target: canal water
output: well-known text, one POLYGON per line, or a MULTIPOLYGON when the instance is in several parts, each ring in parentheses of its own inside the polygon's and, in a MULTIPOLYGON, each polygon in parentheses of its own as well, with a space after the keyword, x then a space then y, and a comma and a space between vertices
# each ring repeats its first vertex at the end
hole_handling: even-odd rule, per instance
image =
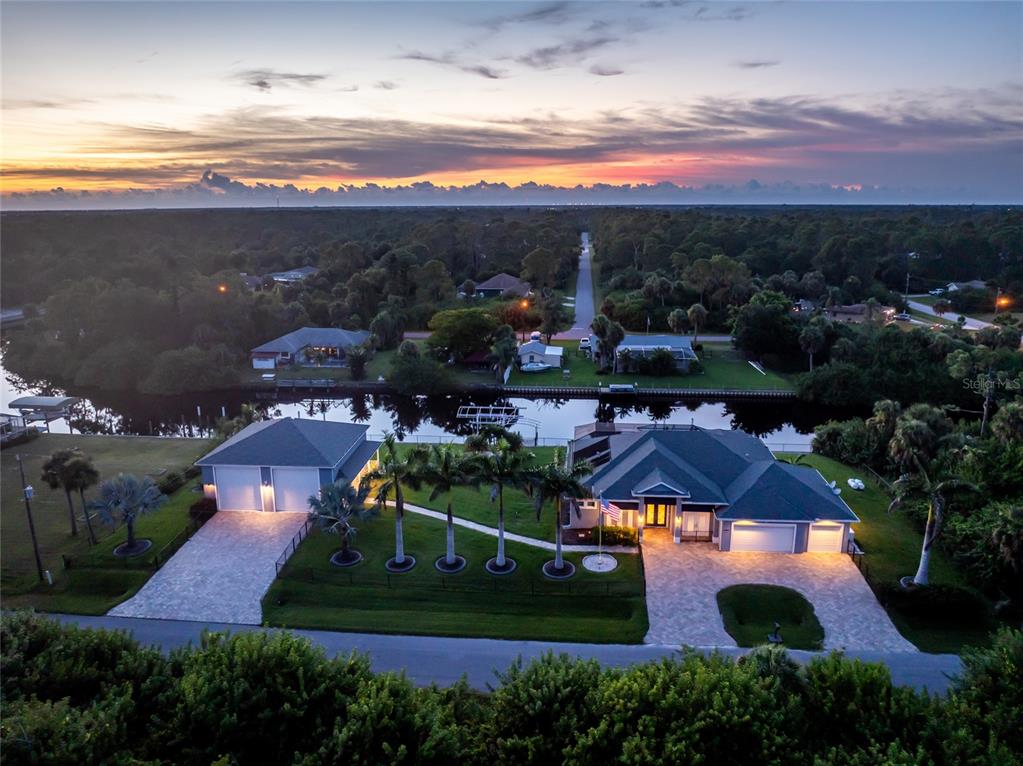
POLYGON ((390 430, 403 440, 418 441, 446 440, 472 432, 471 423, 458 417, 459 408, 468 405, 517 407, 521 416, 512 428, 523 434, 529 444, 560 445, 573 436, 574 427, 596 420, 641 423, 694 424, 701 427, 741 429, 761 437, 774 449, 806 450, 815 426, 830 419, 848 418, 853 413, 791 401, 700 401, 630 400, 497 398, 492 396, 462 395, 427 397, 402 397, 390 395, 303 398, 227 391, 165 397, 126 393, 67 391, 39 384, 28 385, 0 366, 0 412, 12 412, 9 403, 19 396, 35 394, 65 394, 82 398, 69 423, 63 419, 50 423, 51 432, 81 432, 175 436, 196 436, 211 433, 219 417, 237 415, 245 403, 272 417, 286 416, 365 423, 375 437, 390 430))

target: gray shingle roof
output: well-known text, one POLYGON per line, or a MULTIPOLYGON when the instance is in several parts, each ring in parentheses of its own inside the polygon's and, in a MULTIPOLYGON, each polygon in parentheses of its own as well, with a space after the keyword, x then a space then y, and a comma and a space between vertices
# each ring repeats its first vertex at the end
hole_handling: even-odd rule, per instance
POLYGON ((348 454, 350 458, 364 441, 368 426, 355 424, 285 417, 251 424, 197 461, 196 465, 284 466, 293 467, 313 467, 332 468, 348 454))
POLYGON ((818 472, 776 461, 769 449, 758 438, 741 431, 653 427, 611 436, 611 459, 582 482, 585 487, 609 500, 629 501, 642 494, 684 497, 688 503, 728 506, 716 514, 723 519, 812 521, 816 520, 857 521, 856 517, 842 500, 833 494, 818 472))
POLYGON ((520 295, 526 295, 529 291, 529 283, 523 281, 518 278, 506 273, 500 273, 484 281, 476 286, 476 290, 490 290, 513 291, 520 295))
POLYGON ((304 327, 256 347, 252 349, 251 353, 296 353, 303 348, 310 346, 337 347, 346 349, 365 343, 369 336, 369 332, 361 330, 350 331, 338 328, 326 328, 304 327))

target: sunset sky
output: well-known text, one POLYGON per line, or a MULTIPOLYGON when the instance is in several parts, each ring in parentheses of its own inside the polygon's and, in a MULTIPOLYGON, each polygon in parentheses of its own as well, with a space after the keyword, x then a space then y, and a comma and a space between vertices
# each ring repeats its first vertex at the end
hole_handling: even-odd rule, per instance
POLYGON ((49 190, 111 192, 107 197, 161 201, 163 193, 242 196, 258 185, 314 190, 349 185, 535 183, 559 186, 668 182, 690 188, 785 186, 802 189, 809 202, 820 189, 887 189, 908 201, 1023 202, 1023 3, 894 2, 738 3, 662 2, 606 3, 182 3, 2 3, 2 189, 7 203, 54 197, 49 190))

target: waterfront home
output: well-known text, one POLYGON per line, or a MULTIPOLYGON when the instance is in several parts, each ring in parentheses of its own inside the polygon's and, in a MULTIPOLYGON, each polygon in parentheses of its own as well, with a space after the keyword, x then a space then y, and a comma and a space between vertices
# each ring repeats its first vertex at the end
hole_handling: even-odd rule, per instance
POLYGON ((379 443, 366 439, 368 426, 355 424, 287 417, 252 423, 194 463, 201 468, 204 495, 216 499, 219 511, 309 511, 309 496, 318 495, 321 486, 337 482, 357 484, 371 464, 379 443))
MULTIPOLYGON (((615 358, 613 366, 615 372, 632 372, 639 359, 651 356, 657 349, 669 350, 675 360, 676 369, 680 372, 688 372, 691 362, 698 359, 689 337, 680 335, 631 335, 625 335, 615 350, 615 358)), ((591 357, 598 366, 602 366, 598 341, 596 336, 590 335, 588 347, 591 357)))
POLYGON ((621 524, 638 530, 663 529, 678 543, 709 541, 722 551, 761 551, 791 553, 845 551, 850 537, 850 524, 859 521, 850 508, 816 470, 779 461, 759 438, 742 431, 699 428, 694 426, 595 423, 577 427, 574 439, 569 444, 568 460, 573 464, 586 460, 595 470, 581 482, 592 497, 574 500, 575 508, 563 512, 567 527, 597 527, 599 499, 620 509, 621 524))
POLYGON ((561 367, 563 358, 563 348, 559 346, 553 346, 542 343, 540 332, 532 332, 528 342, 520 344, 518 348, 518 363, 520 367, 527 364, 543 364, 553 367, 561 367))
POLYGON ((323 328, 305 327, 294 331, 254 348, 250 352, 253 369, 272 369, 283 366, 324 366, 343 367, 347 365, 346 356, 353 347, 365 346, 370 334, 362 330, 346 330, 338 328, 323 328))

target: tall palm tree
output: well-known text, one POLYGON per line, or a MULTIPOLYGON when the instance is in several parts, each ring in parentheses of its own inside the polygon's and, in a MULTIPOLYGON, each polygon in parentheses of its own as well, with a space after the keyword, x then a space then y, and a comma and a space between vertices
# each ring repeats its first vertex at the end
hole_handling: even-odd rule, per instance
POLYGON ((914 584, 923 586, 929 583, 929 566, 932 547, 942 528, 948 496, 955 491, 963 489, 979 491, 977 486, 964 480, 957 476, 947 476, 939 480, 931 478, 921 461, 914 454, 910 459, 915 470, 909 473, 905 473, 893 484, 895 496, 889 507, 889 512, 895 511, 909 499, 922 496, 928 501, 928 513, 918 569, 912 580, 914 584))
POLYGON ((698 343, 698 334, 700 330, 705 324, 708 312, 702 303, 695 303, 688 309, 687 314, 688 319, 693 328, 694 336, 693 344, 698 343))
POLYGON ((358 533, 353 521, 369 518, 374 509, 366 507, 366 501, 370 487, 363 483, 358 489, 349 484, 329 484, 320 488, 319 496, 313 495, 309 497, 310 516, 323 532, 340 536, 342 548, 336 558, 337 562, 344 565, 356 563, 362 556, 353 552, 349 545, 358 533))
POLYGON ((503 338, 496 340, 491 349, 491 355, 496 365, 496 375, 499 384, 504 381, 504 371, 517 359, 517 346, 514 339, 503 338))
POLYGON ((386 505, 389 496, 393 495, 395 508, 395 556, 385 564, 389 570, 397 572, 407 571, 413 568, 416 562, 414 558, 405 554, 403 530, 404 506, 403 484, 412 489, 418 489, 421 485, 421 474, 424 461, 422 448, 413 448, 404 456, 399 452, 397 442, 393 433, 386 433, 378 455, 377 467, 365 475, 362 482, 369 486, 376 482, 375 499, 378 507, 386 505))
POLYGON ((443 495, 447 496, 446 554, 443 563, 438 560, 437 567, 447 572, 456 572, 464 568, 466 564, 465 559, 455 554, 453 513, 452 506, 452 491, 459 486, 479 485, 479 481, 475 469, 475 461, 449 445, 433 444, 430 449, 428 459, 423 469, 422 480, 433 488, 429 497, 431 503, 443 495))
POLYGON ((77 450, 69 449, 61 449, 52 453, 42 466, 41 481, 54 490, 60 489, 64 491, 68 505, 71 536, 77 536, 78 532, 71 492, 73 488, 66 481, 66 473, 65 468, 67 463, 79 454, 77 450))
POLYGON ((100 475, 90 458, 82 454, 78 454, 65 464, 62 479, 63 483, 73 491, 78 491, 90 541, 94 545, 98 542, 91 520, 91 515, 85 497, 85 490, 98 484, 100 475))
POLYGON ((581 480, 592 472, 592 466, 585 461, 569 466, 564 466, 562 452, 558 449, 552 462, 542 466, 530 475, 530 487, 538 522, 549 501, 553 501, 555 524, 555 559, 544 564, 544 572, 552 577, 563 578, 571 576, 575 570, 574 565, 563 560, 561 526, 561 512, 560 503, 563 498, 568 499, 579 515, 578 505, 574 503, 574 498, 578 498, 585 494, 585 489, 581 484, 581 480))
POLYGON ((499 428, 488 428, 466 440, 466 450, 474 454, 478 475, 483 480, 492 483, 498 504, 498 550, 496 558, 487 562, 487 570, 497 574, 505 574, 514 570, 516 563, 505 556, 504 488, 526 488, 534 458, 533 454, 523 449, 522 435, 499 428))
POLYGON ((100 485, 99 498, 90 503, 90 507, 96 510, 104 522, 110 524, 124 524, 127 529, 127 542, 115 548, 115 554, 129 556, 141 553, 149 548, 148 541, 136 541, 134 525, 138 517, 153 512, 168 499, 149 477, 139 478, 133 475, 123 473, 112 479, 105 481, 100 485))

